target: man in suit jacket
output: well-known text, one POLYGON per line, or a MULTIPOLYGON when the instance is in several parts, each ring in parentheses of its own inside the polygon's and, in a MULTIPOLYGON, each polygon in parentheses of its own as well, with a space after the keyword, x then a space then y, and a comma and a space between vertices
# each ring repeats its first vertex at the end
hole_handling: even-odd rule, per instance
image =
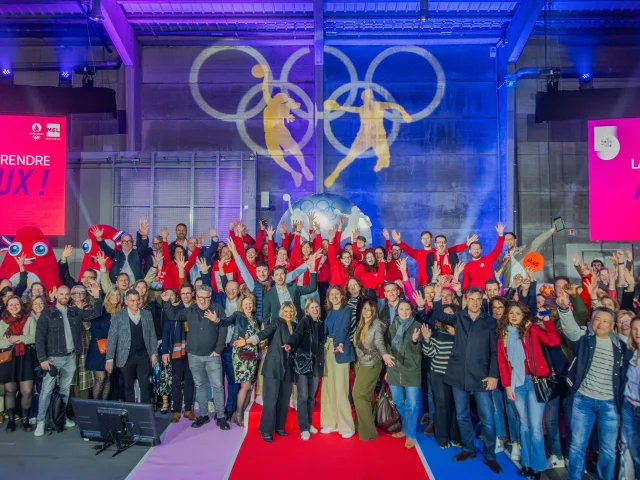
POLYGON ((137 249, 133 249, 133 239, 131 235, 127 233, 123 234, 121 238, 122 250, 118 251, 113 248, 103 240, 103 230, 96 226, 92 227, 92 231, 102 252, 113 261, 109 274, 112 283, 116 283, 117 276, 121 273, 128 273, 131 285, 136 281, 144 278, 142 261, 149 255, 148 234, 149 225, 142 220, 141 221, 136 241, 137 249))
POLYGON ((106 370, 109 374, 113 371, 114 359, 117 367, 121 369, 124 380, 125 390, 125 402, 135 402, 134 383, 137 378, 140 388, 141 403, 150 403, 150 379, 151 371, 157 362, 157 339, 151 312, 139 309, 140 295, 136 290, 129 290, 126 295, 125 302, 126 308, 113 315, 107 341, 106 370))
MULTIPOLYGON (((296 284, 286 284, 287 270, 284 266, 277 266, 272 270, 272 275, 275 285, 268 292, 264 294, 263 301, 262 315, 263 323, 270 323, 271 319, 278 317, 281 305, 285 301, 292 301, 296 306, 300 305, 300 299, 301 295, 309 294, 317 290, 317 274, 315 270, 315 255, 312 255, 307 263, 310 274, 310 282, 308 286, 299 286, 296 284)), ((304 311, 298 308, 298 321, 302 318, 304 311)))

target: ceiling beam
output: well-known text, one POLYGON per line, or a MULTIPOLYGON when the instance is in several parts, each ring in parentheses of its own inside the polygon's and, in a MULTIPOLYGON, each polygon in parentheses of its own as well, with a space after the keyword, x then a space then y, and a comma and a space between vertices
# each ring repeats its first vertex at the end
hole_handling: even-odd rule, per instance
POLYGON ((527 41, 533 30, 546 0, 522 0, 519 5, 505 33, 505 39, 507 59, 507 63, 513 63, 517 61, 525 46, 527 41))
POLYGON ((102 23, 123 62, 127 66, 136 66, 136 52, 137 42, 135 34, 124 13, 115 0, 102 0, 100 3, 100 11, 103 17, 102 23))

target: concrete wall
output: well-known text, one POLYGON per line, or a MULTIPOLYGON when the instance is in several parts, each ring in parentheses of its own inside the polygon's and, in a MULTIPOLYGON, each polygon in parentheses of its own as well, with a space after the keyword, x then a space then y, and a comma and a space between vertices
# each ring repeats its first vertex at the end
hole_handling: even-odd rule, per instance
MULTIPOLYGON (((546 260, 545 276, 574 274, 570 256, 573 246, 577 245, 579 251, 596 248, 606 251, 618 247, 618 244, 589 244, 588 165, 587 148, 588 134, 587 121, 568 121, 535 123, 535 93, 546 90, 546 80, 526 79, 518 82, 516 92, 516 121, 518 198, 519 204, 518 216, 522 243, 530 242, 537 234, 550 227, 553 218, 560 216, 565 220, 566 228, 576 230, 576 237, 569 237, 567 231, 554 235, 542 252, 546 260)), ((549 37, 547 50, 548 60, 545 61, 544 39, 530 39, 517 64, 517 68, 540 67, 546 66, 594 72, 594 88, 620 88, 640 85, 636 69, 640 48, 626 45, 588 46, 569 43, 562 37, 549 37), (619 72, 619 78, 598 78, 597 72, 619 72)), ((559 86, 563 90, 574 90, 578 88, 578 79, 564 79, 559 86)), ((612 179, 603 179, 606 183, 612 179)))

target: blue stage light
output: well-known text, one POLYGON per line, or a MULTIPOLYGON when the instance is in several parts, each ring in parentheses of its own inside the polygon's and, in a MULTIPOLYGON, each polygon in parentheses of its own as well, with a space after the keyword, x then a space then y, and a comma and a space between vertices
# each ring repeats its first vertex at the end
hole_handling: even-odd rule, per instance
POLYGON ((59 72, 59 87, 66 87, 70 88, 73 86, 72 83, 72 75, 71 71, 67 70, 63 70, 59 72))
POLYGON ((589 81, 591 78, 591 74, 587 72, 581 74, 581 80, 584 81, 589 81))
POLYGON ((592 89, 593 87, 593 77, 591 73, 589 72, 584 72, 579 75, 579 89, 581 90, 588 89, 592 89))
POLYGON ((12 76, 12 72, 11 70, 7 68, 3 68, 1 74, 2 72, 2 76, 7 77, 8 77, 12 76))

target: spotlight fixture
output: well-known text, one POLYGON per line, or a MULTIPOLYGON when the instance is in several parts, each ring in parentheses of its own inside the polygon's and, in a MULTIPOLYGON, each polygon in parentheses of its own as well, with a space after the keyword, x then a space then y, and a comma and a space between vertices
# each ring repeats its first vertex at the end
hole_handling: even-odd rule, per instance
POLYGON ((420 0, 420 6, 418 16, 418 20, 422 22, 425 22, 430 19, 429 11, 429 7, 428 0, 420 0))
POLYGON ((546 76, 546 88, 547 92, 556 92, 560 89, 559 88, 560 75, 555 73, 551 73, 546 76))
POLYGON ((73 86, 72 83, 72 72, 69 70, 63 70, 59 72, 59 87, 71 88, 73 86))
POLYGON ((588 72, 585 72, 580 74, 579 79, 579 89, 582 90, 588 89, 592 89, 594 88, 593 83, 593 78, 592 74, 588 72))
POLYGON ((100 0, 91 0, 91 7, 87 14, 89 19, 95 22, 102 22, 104 19, 100 7, 100 0))
POLYGON ((0 77, 0 84, 13 84, 14 77, 13 76, 13 71, 9 68, 3 68, 0 72, 1 76, 0 77))

